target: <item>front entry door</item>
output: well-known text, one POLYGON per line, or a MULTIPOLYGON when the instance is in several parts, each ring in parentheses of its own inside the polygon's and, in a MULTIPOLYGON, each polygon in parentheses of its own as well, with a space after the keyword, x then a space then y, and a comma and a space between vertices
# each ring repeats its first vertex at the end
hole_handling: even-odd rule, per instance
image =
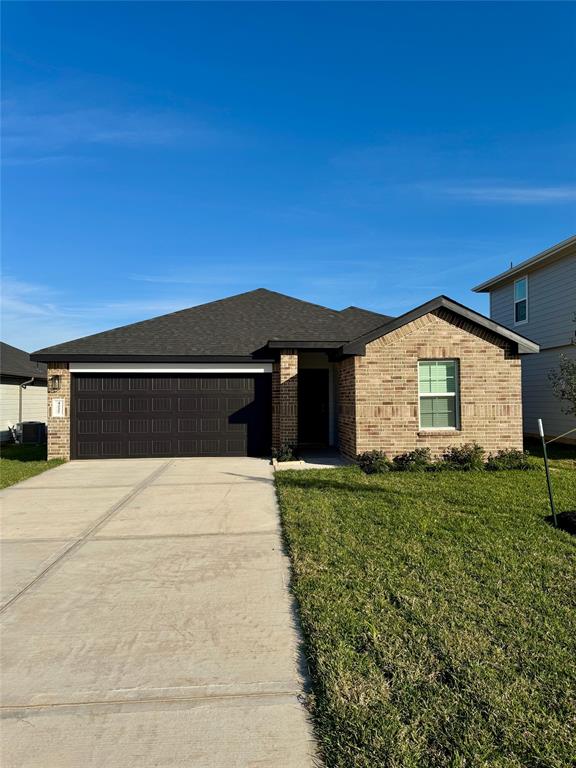
POLYGON ((327 444, 329 439, 329 371, 325 369, 300 369, 298 373, 298 427, 299 443, 327 444))

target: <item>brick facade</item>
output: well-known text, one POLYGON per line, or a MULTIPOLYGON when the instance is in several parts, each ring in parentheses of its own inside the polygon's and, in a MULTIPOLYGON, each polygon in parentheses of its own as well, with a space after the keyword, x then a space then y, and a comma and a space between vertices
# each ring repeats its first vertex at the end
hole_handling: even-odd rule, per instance
POLYGON ((351 357, 338 362, 335 367, 336 385, 337 421, 338 447, 343 454, 354 458, 357 454, 356 443, 356 399, 355 378, 355 358, 351 357))
POLYGON ((391 457, 418 447, 429 447, 437 457, 449 446, 475 441, 489 451, 507 448, 522 448, 521 363, 505 340, 443 309, 439 309, 368 344, 365 356, 352 358, 338 364, 339 420, 340 449, 348 456, 375 449, 381 450, 391 457), (453 358, 459 360, 460 378, 460 429, 441 431, 419 430, 418 381, 418 359, 453 358))
POLYGON ((48 387, 48 414, 47 421, 48 443, 48 459, 57 458, 70 459, 70 410, 71 378, 68 363, 62 362, 52 362, 47 365, 48 387), (64 417, 52 417, 52 403, 53 399, 64 399, 64 417), (54 392, 50 391, 50 378, 55 375, 60 375, 60 389, 54 392))
POLYGON ((278 361, 273 364, 272 381, 272 440, 274 448, 279 448, 283 445, 293 445, 297 443, 298 437, 298 355, 296 350, 288 349, 281 351, 278 361))
MULTIPOLYGON (((365 356, 349 357, 335 363, 338 445, 343 454, 353 458, 367 450, 380 449, 391 457, 418 447, 430 447, 436 457, 449 446, 476 441, 488 451, 522 446, 521 362, 506 340, 444 309, 438 309, 368 344, 365 356), (460 398, 460 428, 456 430, 428 431, 419 429, 418 360, 450 358, 459 360, 460 398)), ((274 448, 296 444, 298 440, 298 352, 293 349, 284 349, 272 367, 272 443, 274 448)), ((71 377, 67 362, 48 363, 48 378, 59 374, 61 383, 58 392, 48 392, 48 456, 69 459, 71 443, 70 424, 70 403, 71 377), (52 401, 56 398, 64 399, 64 417, 52 417, 52 401)))

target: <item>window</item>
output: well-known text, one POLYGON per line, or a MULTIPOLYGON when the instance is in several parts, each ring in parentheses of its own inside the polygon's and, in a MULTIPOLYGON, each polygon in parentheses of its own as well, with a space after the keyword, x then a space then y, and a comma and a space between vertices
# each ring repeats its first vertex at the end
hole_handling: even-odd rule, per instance
POLYGON ((527 294, 528 290, 527 283, 527 277, 524 277, 514 282, 514 322, 516 325, 526 323, 528 320, 528 315, 527 294))
POLYGON ((456 360, 425 360, 419 362, 419 389, 420 429, 458 429, 458 365, 456 360))

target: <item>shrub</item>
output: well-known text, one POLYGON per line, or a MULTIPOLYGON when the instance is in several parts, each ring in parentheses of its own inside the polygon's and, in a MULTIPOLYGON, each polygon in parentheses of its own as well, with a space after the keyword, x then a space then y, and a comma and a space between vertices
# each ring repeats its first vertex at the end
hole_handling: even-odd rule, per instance
POLYGON ((484 469, 484 450, 478 443, 470 443, 460 446, 452 446, 443 454, 442 459, 443 468, 465 471, 480 470, 484 469))
POLYGON ((410 471, 415 472, 428 470, 432 465, 430 448, 419 448, 412 451, 404 453, 393 458, 393 468, 397 471, 410 471))
POLYGON ((388 472, 391 467, 391 463, 383 452, 376 450, 374 450, 357 455, 357 460, 359 467, 367 474, 378 474, 388 472))
POLYGON ((284 444, 279 448, 272 448, 272 458, 277 460, 279 462, 293 461, 297 459, 296 452, 296 446, 291 444, 284 444))
POLYGON ((509 450, 501 450, 494 454, 490 454, 487 460, 485 467, 488 471, 509 470, 528 470, 537 468, 528 462, 528 452, 524 452, 516 449, 509 450))

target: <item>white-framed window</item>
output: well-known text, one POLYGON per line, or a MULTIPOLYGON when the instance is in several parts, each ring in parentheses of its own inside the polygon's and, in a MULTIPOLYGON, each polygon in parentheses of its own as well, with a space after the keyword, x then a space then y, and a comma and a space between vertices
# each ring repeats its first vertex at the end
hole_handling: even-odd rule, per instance
POLYGON ((523 324, 528 322, 528 279, 526 276, 519 279, 514 282, 514 324, 516 325, 523 324))
POLYGON ((422 360, 418 362, 419 400, 419 425, 422 430, 459 429, 459 370, 458 361, 454 359, 440 359, 438 360, 422 360))

